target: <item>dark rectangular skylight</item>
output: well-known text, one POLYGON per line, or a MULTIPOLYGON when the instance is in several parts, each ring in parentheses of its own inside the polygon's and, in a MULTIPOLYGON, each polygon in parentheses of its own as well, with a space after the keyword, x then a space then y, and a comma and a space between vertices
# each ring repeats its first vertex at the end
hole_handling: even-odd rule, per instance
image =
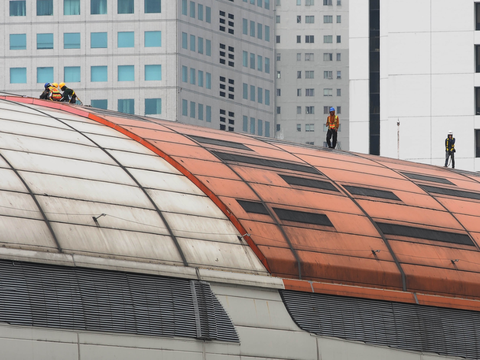
POLYGON ((372 197, 387 199, 392 200, 400 200, 393 192, 384 190, 374 189, 362 187, 348 185, 344 185, 344 188, 348 191, 353 195, 365 196, 372 197))
POLYGON ((474 246, 474 244, 468 235, 459 233, 448 232, 408 226, 387 223, 377 222, 377 224, 383 233, 389 235, 405 236, 408 237, 422 239, 437 241, 449 243, 465 245, 474 246))
POLYGON ((238 202, 247 213, 254 213, 259 214, 270 215, 268 211, 265 207, 263 203, 259 202, 255 202, 243 200, 237 200, 239 199, 235 200, 238 202))
POLYGON ((234 142, 216 139, 198 136, 189 135, 189 137, 198 142, 204 144, 214 145, 244 150, 253 151, 253 150, 241 143, 234 142))
POLYGON ((276 160, 272 160, 265 158, 258 158, 235 154, 216 151, 212 151, 212 153, 224 161, 228 161, 237 162, 255 165, 273 168, 281 169, 285 169, 294 171, 306 173, 320 174, 322 173, 312 166, 303 165, 276 160))
POLYGON ((300 211, 291 210, 278 208, 273 208, 273 209, 277 215, 281 220, 288 221, 310 224, 326 226, 333 226, 328 217, 324 214, 312 213, 300 211))
POLYGON ((433 182, 451 185, 456 185, 444 178, 437 177, 424 175, 420 174, 405 172, 401 173, 411 179, 424 181, 433 182))
POLYGON ((303 186, 313 188, 338 192, 338 189, 331 183, 327 181, 312 179, 293 176, 280 174, 278 175, 286 182, 291 185, 303 186))
POLYGON ((430 193, 434 193, 446 195, 456 197, 468 198, 473 199, 480 200, 480 193, 471 192, 467 191, 452 189, 438 187, 423 185, 419 185, 423 190, 430 193))

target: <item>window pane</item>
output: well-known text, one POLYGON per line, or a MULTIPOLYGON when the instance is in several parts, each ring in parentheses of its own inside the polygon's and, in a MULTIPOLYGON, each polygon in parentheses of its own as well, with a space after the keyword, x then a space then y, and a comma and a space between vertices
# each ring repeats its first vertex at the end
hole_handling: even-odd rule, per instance
POLYGON ((207 6, 206 9, 206 21, 207 23, 211 23, 211 8, 207 6))
POLYGON ((184 116, 188 116, 188 101, 183 99, 182 100, 182 115, 184 116))
POLYGON ((195 35, 190 35, 190 50, 192 51, 196 51, 196 42, 195 35))
POLYGON ((268 10, 270 9, 270 0, 265 0, 264 3, 264 8, 268 10))
POLYGON ((91 100, 91 106, 96 108, 103 109, 108 109, 108 100, 106 99, 103 99, 99 100, 91 100))
POLYGON ((184 49, 188 49, 188 34, 184 32, 182 32, 182 48, 184 49))
POLYGON ((119 65, 118 68, 118 81, 133 81, 135 80, 134 71, 134 65, 119 65))
POLYGON ((37 6, 37 16, 49 16, 53 15, 53 0, 37 0, 36 4, 37 6))
POLYGON ((207 56, 211 56, 211 42, 210 40, 206 40, 206 54, 207 56))
POLYGON ((244 18, 242 20, 242 32, 244 35, 248 35, 248 20, 244 18))
POLYGON ((161 114, 162 99, 158 98, 154 98, 152 99, 145 99, 145 115, 156 114, 161 114))
POLYGON ((245 132, 249 131, 248 130, 248 118, 247 116, 243 116, 243 126, 242 130, 245 132))
POLYGON ((211 73, 208 73, 207 71, 206 76, 206 87, 207 89, 211 89, 211 73))
POLYGON ((270 137, 270 123, 269 121, 265 121, 265 135, 266 137, 270 137))
POLYGON ((257 131, 259 136, 263 136, 263 121, 259 119, 258 118, 257 131))
POLYGON ((80 49, 80 33, 64 33, 64 49, 80 49))
POLYGON ((256 101, 255 88, 255 86, 254 85, 250 85, 250 100, 252 101, 256 101))
POLYGON ((145 0, 144 3, 145 14, 146 13, 161 13, 161 0, 145 0))
POLYGON ((182 15, 187 15, 187 0, 182 0, 182 15))
POLYGON ((108 77, 107 66, 91 66, 91 82, 104 82, 108 81, 108 77))
POLYGON ((202 36, 197 38, 198 42, 198 53, 203 54, 204 52, 204 48, 203 44, 204 44, 202 36))
POLYGON ((262 71, 263 71, 263 60, 262 56, 258 55, 257 56, 257 70, 262 71))
POLYGON ((80 0, 64 0, 64 15, 80 15, 80 0))
POLYGON ((265 58, 265 73, 270 73, 270 60, 269 58, 265 58))
POLYGON ((263 29, 262 24, 258 23, 257 24, 257 37, 258 39, 262 39, 263 35, 263 29))
POLYGON ((118 32, 118 36, 117 38, 118 44, 118 48, 125 48, 134 47, 134 32, 118 32))
POLYGON ((204 85, 204 72, 199 70, 198 73, 198 85, 199 87, 203 87, 204 85))
POLYGON ((250 36, 255 37, 255 23, 254 21, 250 21, 250 36))
POLYGON ((26 68, 10 68, 10 83, 12 84, 21 83, 25 83, 27 82, 26 73, 26 68))
POLYGON ((250 118, 250 132, 251 134, 255 134, 255 120, 254 118, 250 118))
POLYGON ((118 9, 118 14, 133 14, 134 12, 134 0, 117 0, 117 6, 118 4, 117 11, 118 9))
POLYGON ((147 47, 161 47, 161 31, 145 31, 145 37, 144 46, 147 47))
POLYGON ((196 6, 195 2, 190 1, 190 17, 195 18, 196 14, 195 16, 196 10, 196 6))
POLYGON ((270 90, 265 89, 265 105, 270 105, 270 90))
MULTIPOLYGON (((10 16, 26 16, 26 1, 10 1, 10 16)), ((12 68, 15 69, 21 69, 19 68, 12 68)))
POLYGON ((244 83, 243 84, 243 99, 248 99, 248 84, 244 83))
POLYGON ((147 81, 162 80, 162 76, 161 65, 145 65, 145 80, 147 81))
POLYGON ((263 89, 259 87, 257 89, 257 102, 261 104, 263 103, 263 89))
POLYGON ((37 34, 37 49, 53 49, 53 33, 49 33, 47 34, 37 34))
POLYGON ((107 32, 92 32, 91 35, 91 48, 107 48, 108 45, 108 41, 107 32))
POLYGON ((250 67, 251 69, 255 69, 255 54, 251 53, 250 54, 250 67))
POLYGON ((196 103, 192 101, 190 103, 190 116, 191 118, 195 118, 196 116, 196 103))
POLYGON ((203 109, 203 104, 198 104, 198 118, 199 120, 203 120, 204 119, 203 112, 204 114, 203 109))
POLYGON ((64 81, 67 82, 80 82, 81 75, 81 71, 79 66, 74 66, 76 67, 64 67, 64 81))
POLYGON ((26 34, 10 34, 10 50, 26 50, 26 34))
POLYGON ((91 14, 107 14, 107 0, 91 0, 91 14))
POLYGON ((118 111, 121 112, 129 114, 134 114, 134 99, 119 99, 118 102, 118 111))
POLYGON ((195 85, 196 83, 196 70, 194 68, 190 68, 190 84, 195 85))
POLYGON ((52 82, 54 81, 53 76, 53 67, 37 67, 37 83, 41 83, 52 82))
POLYGON ((265 26, 265 41, 269 42, 270 40, 270 30, 269 26, 265 26))
POLYGON ((211 122, 211 106, 208 106, 207 104, 206 109, 206 122, 211 122))
POLYGON ((182 66, 182 82, 188 82, 188 68, 186 66, 182 66))
MULTIPOLYGON (((197 15, 198 20, 199 20, 203 21, 204 17, 203 19, 203 6, 202 4, 198 4, 197 15)), ((200 107, 200 104, 199 105, 200 107)))

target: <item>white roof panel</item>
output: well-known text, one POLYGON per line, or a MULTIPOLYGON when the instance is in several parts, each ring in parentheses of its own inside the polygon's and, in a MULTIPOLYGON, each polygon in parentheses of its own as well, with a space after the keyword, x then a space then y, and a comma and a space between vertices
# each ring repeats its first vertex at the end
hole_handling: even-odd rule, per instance
POLYGON ((139 182, 143 186, 147 188, 153 188, 161 190, 165 190, 184 193, 191 194, 203 195, 204 193, 197 187, 187 178, 183 175, 175 175, 166 173, 162 173, 151 171, 136 169, 128 169, 131 173, 139 182))
POLYGON ((0 168, 0 189, 21 192, 28 192, 27 188, 26 188, 17 175, 13 170, 9 169, 0 168))
POLYGON ((43 221, 7 216, 0 216, 0 243, 9 244, 9 247, 20 247, 32 249, 44 248, 50 250, 57 249, 55 242, 45 222, 43 221))
POLYGON ((166 161, 157 155, 145 148, 145 154, 143 154, 128 152, 112 150, 108 150, 110 154, 114 156, 123 166, 128 167, 146 170, 154 170, 154 171, 170 173, 180 175, 181 173, 166 161))
POLYGON ((92 134, 88 134, 88 137, 100 146, 107 149, 121 150, 126 151, 134 152, 143 154, 146 150, 144 146, 133 140, 124 136, 117 132, 117 136, 108 136, 92 134))
POLYGON ((43 217, 40 212, 38 207, 30 194, 16 192, 4 191, 0 191, 0 215, 5 215, 17 217, 30 218, 39 220, 43 220, 43 217))

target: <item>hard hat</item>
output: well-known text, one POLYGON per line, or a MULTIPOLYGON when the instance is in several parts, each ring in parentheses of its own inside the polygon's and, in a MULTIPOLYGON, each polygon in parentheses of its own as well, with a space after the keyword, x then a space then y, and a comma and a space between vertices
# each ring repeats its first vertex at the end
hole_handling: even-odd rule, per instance
POLYGON ((51 83, 52 86, 57 87, 58 87, 58 84, 56 83, 51 83))
POLYGON ((60 89, 62 89, 65 85, 65 83, 63 82, 59 84, 60 89))
POLYGON ((331 107, 329 111, 335 111, 335 108, 333 107, 331 107))
POLYGON ((49 84, 48 82, 44 84, 44 87, 47 88, 50 86, 50 82, 49 84))
POLYGON ((453 131, 451 130, 449 130, 448 135, 453 135, 453 131))

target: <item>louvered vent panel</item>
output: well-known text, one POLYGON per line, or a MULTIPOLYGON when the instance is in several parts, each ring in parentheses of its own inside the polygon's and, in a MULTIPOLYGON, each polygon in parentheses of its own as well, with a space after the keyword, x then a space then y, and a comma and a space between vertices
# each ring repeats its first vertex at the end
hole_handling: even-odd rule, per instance
POLYGON ((437 353, 441 355, 461 357, 471 359, 480 359, 480 316, 479 312, 383 301, 287 291, 280 291, 283 300, 290 314, 295 322, 301 329, 322 336, 329 336, 413 351, 437 353))
POLYGON ((208 283, 196 281, 114 271, 16 262, 0 260, 0 321, 16 325, 147 335, 148 336, 175 336, 214 340, 239 342, 235 329, 224 309, 214 295, 208 283))

